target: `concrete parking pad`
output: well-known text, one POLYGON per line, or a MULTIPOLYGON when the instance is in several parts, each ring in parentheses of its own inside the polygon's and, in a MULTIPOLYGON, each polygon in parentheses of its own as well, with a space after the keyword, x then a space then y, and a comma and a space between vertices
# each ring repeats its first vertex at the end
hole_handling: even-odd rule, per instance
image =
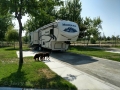
MULTIPOLYGON (((34 56, 37 52, 38 51, 23 51, 23 57, 34 56)), ((19 51, 16 52, 16 53, 19 59, 19 51)))
POLYGON ((120 88, 117 87, 113 85, 103 81, 90 75, 85 73, 70 66, 61 62, 56 59, 52 57, 51 58, 51 62, 45 62, 45 64, 49 66, 49 68, 65 79, 73 84, 80 90, 120 90, 120 88))

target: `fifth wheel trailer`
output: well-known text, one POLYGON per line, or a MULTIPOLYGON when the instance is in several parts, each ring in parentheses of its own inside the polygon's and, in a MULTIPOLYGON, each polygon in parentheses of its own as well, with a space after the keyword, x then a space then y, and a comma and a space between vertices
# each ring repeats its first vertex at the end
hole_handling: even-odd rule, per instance
POLYGON ((31 32, 29 33, 30 37, 30 46, 36 48, 37 48, 39 44, 38 41, 38 33, 36 32, 31 32))
POLYGON ((33 32, 30 33, 31 41, 30 39, 30 44, 31 46, 35 46, 39 47, 39 49, 43 48, 47 48, 53 50, 67 50, 71 41, 76 41, 79 35, 79 28, 77 24, 77 23, 70 21, 63 20, 60 20, 56 21, 52 23, 51 23, 39 28, 33 32))

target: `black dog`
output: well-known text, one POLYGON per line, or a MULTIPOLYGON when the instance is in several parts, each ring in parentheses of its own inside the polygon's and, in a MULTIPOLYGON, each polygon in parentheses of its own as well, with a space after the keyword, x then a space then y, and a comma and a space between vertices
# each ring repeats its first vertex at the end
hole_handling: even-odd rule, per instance
POLYGON ((39 57, 41 61, 42 59, 43 61, 44 53, 40 52, 40 53, 35 54, 34 58, 36 62, 36 57, 38 60, 39 62, 39 57))

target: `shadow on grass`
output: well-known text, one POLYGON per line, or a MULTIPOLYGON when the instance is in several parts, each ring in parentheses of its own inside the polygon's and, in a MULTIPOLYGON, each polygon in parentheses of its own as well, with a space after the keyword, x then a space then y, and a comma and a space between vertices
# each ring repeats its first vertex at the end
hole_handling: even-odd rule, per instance
POLYGON ((19 66, 17 72, 21 72, 21 71, 23 64, 23 63, 20 64, 19 62, 19 66))
POLYGON ((24 87, 25 86, 25 82, 28 80, 25 78, 25 72, 21 71, 16 71, 18 72, 11 73, 11 75, 7 77, 1 79, 0 82, 0 86, 5 87, 24 87))
POLYGON ((25 86, 25 82, 28 80, 25 78, 25 72, 23 71, 21 71, 23 64, 19 64, 19 66, 16 72, 10 74, 10 76, 3 78, 0 80, 0 86, 13 87, 24 87, 25 86))
POLYGON ((36 88, 47 89, 51 89, 64 90, 77 90, 77 88, 73 85, 72 84, 67 82, 67 84, 65 80, 63 82, 63 78, 59 77, 61 76, 56 75, 52 78, 47 79, 46 77, 43 77, 37 80, 38 81, 34 81, 30 82, 33 84, 34 88, 38 87, 36 88))
POLYGON ((77 88, 73 85, 72 84, 67 82, 60 77, 61 76, 55 75, 54 77, 50 78, 48 78, 45 76, 44 75, 36 80, 32 79, 34 80, 29 80, 24 76, 28 73, 26 73, 22 71, 17 72, 19 71, 12 73, 11 75, 0 80, 0 86, 5 87, 13 87, 28 88, 33 88, 46 89, 50 89, 65 90, 77 90, 77 88))

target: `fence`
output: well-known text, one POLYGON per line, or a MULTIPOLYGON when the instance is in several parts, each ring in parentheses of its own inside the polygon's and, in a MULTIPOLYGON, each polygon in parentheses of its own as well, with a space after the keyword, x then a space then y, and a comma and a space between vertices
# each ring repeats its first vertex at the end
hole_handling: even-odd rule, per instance
POLYGON ((96 44, 92 44, 86 40, 83 40, 79 41, 71 42, 71 45, 80 46, 91 46, 104 47, 119 47, 120 45, 120 41, 111 41, 113 40, 107 41, 102 40, 104 41, 97 41, 96 44))

